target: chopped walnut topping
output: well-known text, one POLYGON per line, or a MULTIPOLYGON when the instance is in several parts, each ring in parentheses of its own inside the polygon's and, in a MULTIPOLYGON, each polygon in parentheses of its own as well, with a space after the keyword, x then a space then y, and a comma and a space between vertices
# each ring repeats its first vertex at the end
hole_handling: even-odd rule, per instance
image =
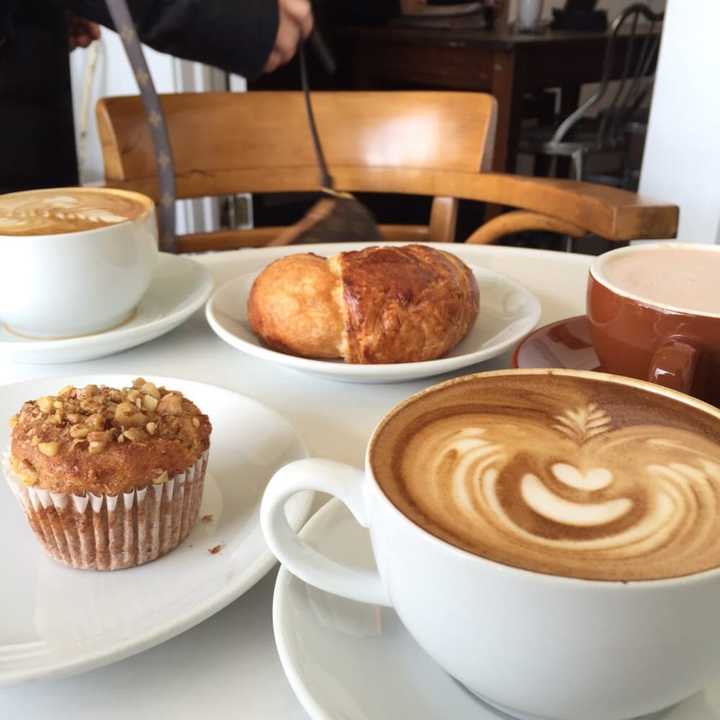
POLYGON ((10 428, 14 428, 17 424, 18 420, 18 415, 13 415, 9 420, 9 424, 10 428))
POLYGON ((138 442, 147 439, 148 435, 142 428, 136 427, 132 427, 124 431, 123 435, 129 440, 133 442, 138 442))
POLYGON ((37 405, 44 414, 49 414, 53 408, 53 398, 45 396, 38 399, 37 401, 37 405))
POLYGON ((24 484, 31 486, 37 483, 38 479, 37 474, 33 467, 28 462, 24 460, 20 462, 11 457, 11 463, 14 469, 20 477, 24 484))
POLYGON ((157 407, 158 414, 176 416, 182 414, 182 397, 176 393, 168 393, 161 398, 157 407))
MULTIPOLYGON (((120 389, 91 385, 81 388, 66 386, 56 395, 49 395, 24 404, 18 416, 11 419, 12 428, 22 423, 22 432, 33 446, 42 446, 44 455, 52 457, 49 453, 57 453, 64 445, 69 448, 86 448, 90 454, 98 454, 116 443, 139 443, 160 440, 178 440, 190 448, 198 439, 197 430, 202 427, 203 419, 195 407, 178 392, 168 390, 139 377, 130 387, 120 389)), ((167 477, 160 476, 156 482, 167 482, 167 477)))
POLYGON ((147 395, 149 395, 157 399, 160 399, 161 395, 159 390, 153 383, 149 382, 145 382, 140 388, 141 391, 147 395))
POLYGON ((98 391, 98 387, 96 385, 90 384, 81 389, 79 393, 81 397, 86 398, 90 398, 96 395, 98 391))
POLYGON ((108 431, 93 431, 88 434, 87 437, 90 442, 96 442, 103 443, 107 444, 111 438, 111 433, 108 431))
POLYGON ((51 442, 38 442, 38 449, 45 455, 49 457, 53 457, 57 455, 60 446, 58 442, 53 441, 51 442))
POLYGON ((155 397, 149 394, 142 395, 142 407, 146 410, 152 412, 156 410, 159 403, 159 400, 155 397))
POLYGON ((95 441, 97 442, 89 442, 88 450, 90 454, 97 454, 103 451, 106 447, 108 443, 101 442, 95 441))
POLYGON ((105 425, 105 420, 104 416, 100 413, 93 413, 87 417, 86 421, 85 421, 88 427, 95 430, 100 430, 104 429, 105 425))

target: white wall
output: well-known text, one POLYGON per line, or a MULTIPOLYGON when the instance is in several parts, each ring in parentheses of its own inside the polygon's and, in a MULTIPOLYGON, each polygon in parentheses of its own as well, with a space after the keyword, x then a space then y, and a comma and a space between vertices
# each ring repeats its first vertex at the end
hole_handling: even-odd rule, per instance
POLYGON ((667 10, 641 176, 640 192, 655 199, 680 205, 680 220, 678 239, 685 242, 720 243, 720 87, 717 82, 720 65, 720 43, 717 38, 720 25, 720 2, 716 0, 668 0, 667 10))
MULTIPOLYGON (((75 50, 71 55, 71 72, 75 118, 76 138, 79 149, 81 144, 80 132, 84 112, 87 117, 87 151, 80 168, 81 182, 96 182, 104 177, 102 158, 95 120, 95 104, 99 98, 107 96, 137 94, 138 90, 136 82, 117 33, 102 28, 102 41, 98 45, 98 61, 93 75, 89 76, 87 69, 90 52, 82 49, 75 50), (86 81, 90 83, 89 103, 86 108, 81 107, 83 92, 86 81)), ((158 93, 176 92, 175 77, 175 70, 172 56, 162 54, 145 47, 146 56, 158 93)))

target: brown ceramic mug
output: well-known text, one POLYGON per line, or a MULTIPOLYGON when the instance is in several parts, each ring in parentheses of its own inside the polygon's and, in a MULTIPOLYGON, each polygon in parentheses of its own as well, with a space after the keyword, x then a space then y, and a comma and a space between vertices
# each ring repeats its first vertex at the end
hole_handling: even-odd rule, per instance
POLYGON ((646 380, 688 393, 720 406, 720 247, 674 243, 654 243, 627 247, 612 251, 597 258, 591 267, 587 295, 587 310, 593 344, 604 369, 614 373, 646 380))

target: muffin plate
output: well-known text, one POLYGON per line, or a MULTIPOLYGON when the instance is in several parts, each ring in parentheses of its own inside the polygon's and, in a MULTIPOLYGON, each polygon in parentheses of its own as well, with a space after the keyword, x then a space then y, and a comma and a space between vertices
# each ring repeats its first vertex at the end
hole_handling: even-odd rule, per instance
MULTIPOLYGON (((0 587, 0 686, 32 679, 65 676, 105 665, 153 646, 201 622, 252 587, 275 563, 263 540, 258 521, 259 502, 268 478, 282 465, 307 454, 302 441, 287 421, 256 401, 218 387, 176 379, 144 375, 150 381, 180 391, 210 417, 213 424, 209 465, 199 522, 182 545, 168 555, 140 567, 108 573, 70 569, 47 557, 37 542, 7 484, 0 481, 0 587)), ((9 429, 4 419, 14 414, 25 400, 52 393, 67 385, 103 384, 118 387, 130 385, 135 376, 108 375, 43 379, 0 387, 0 454, 8 452, 9 429)), ((292 499, 287 510, 291 524, 297 527, 305 520, 313 497, 309 493, 292 499)))

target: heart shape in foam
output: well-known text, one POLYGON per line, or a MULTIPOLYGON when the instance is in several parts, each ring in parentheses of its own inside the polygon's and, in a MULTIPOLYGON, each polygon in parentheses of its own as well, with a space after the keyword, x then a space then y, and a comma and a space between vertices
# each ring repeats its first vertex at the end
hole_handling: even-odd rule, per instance
POLYGON ((565 463, 555 463, 551 468, 552 473, 557 480, 568 486, 579 490, 592 491, 600 490, 609 486, 613 480, 613 473, 604 468, 594 468, 587 471, 583 474, 575 466, 565 463))

